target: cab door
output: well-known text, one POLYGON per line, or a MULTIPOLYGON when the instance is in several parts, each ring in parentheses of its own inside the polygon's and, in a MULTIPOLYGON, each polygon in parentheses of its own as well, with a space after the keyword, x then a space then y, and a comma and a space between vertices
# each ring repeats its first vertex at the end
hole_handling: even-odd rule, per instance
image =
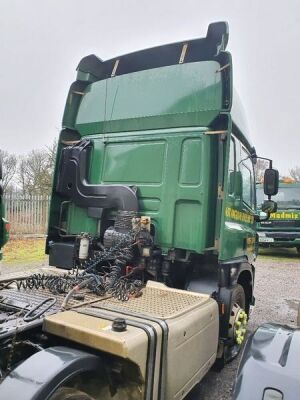
POLYGON ((225 191, 224 196, 223 211, 220 240, 219 260, 226 261, 236 259, 244 259, 250 262, 254 261, 256 250, 256 225, 254 216, 256 207, 255 181, 253 163, 250 154, 237 138, 232 135, 230 139, 230 145, 228 157, 228 167, 227 184, 224 185, 225 191))

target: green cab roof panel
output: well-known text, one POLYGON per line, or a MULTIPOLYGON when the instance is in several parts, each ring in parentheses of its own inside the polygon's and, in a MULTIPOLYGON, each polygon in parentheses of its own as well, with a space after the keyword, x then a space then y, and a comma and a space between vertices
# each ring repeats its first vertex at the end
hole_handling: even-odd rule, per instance
POLYGON ((230 113, 232 98, 232 67, 231 54, 225 51, 228 40, 228 24, 224 22, 218 22, 209 25, 206 37, 156 47, 135 52, 104 61, 94 55, 87 56, 80 61, 77 70, 77 79, 70 87, 63 118, 63 128, 79 132, 81 136, 93 134, 108 133, 179 127, 207 126, 222 113, 230 113))
POLYGON ((62 123, 64 129, 79 132, 80 136, 105 133, 127 132, 144 130, 201 126, 211 129, 220 115, 231 113, 232 103, 235 99, 232 111, 233 126, 237 128, 235 133, 250 150, 251 145, 244 131, 243 119, 240 115, 237 97, 233 95, 232 82, 232 63, 231 54, 225 50, 228 42, 228 24, 224 22, 217 22, 209 25, 206 37, 168 44, 127 54, 104 61, 92 54, 80 60, 77 70, 77 79, 70 87, 62 123))
POLYGON ((107 132, 116 132, 136 130, 186 126, 208 126, 214 118, 216 118, 222 109, 222 85, 221 74, 217 72, 221 65, 215 61, 203 61, 186 64, 180 64, 136 72, 111 78, 93 83, 87 86, 81 101, 76 118, 75 127, 82 135, 107 132))

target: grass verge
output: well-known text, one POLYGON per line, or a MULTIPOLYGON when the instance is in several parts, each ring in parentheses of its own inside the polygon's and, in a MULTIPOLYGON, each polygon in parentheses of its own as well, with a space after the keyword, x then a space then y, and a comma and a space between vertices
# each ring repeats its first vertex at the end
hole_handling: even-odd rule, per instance
POLYGON ((45 254, 45 238, 11 238, 8 243, 4 246, 3 251, 4 256, 3 261, 3 265, 26 264, 34 264, 45 261, 47 257, 45 254))

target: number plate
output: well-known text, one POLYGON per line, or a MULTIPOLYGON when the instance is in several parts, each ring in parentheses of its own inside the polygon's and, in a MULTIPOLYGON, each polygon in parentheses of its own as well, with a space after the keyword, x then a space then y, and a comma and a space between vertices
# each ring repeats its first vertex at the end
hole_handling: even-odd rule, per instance
POLYGON ((264 243, 269 243, 274 242, 274 238, 265 237, 261 237, 260 235, 259 240, 259 242, 264 243))

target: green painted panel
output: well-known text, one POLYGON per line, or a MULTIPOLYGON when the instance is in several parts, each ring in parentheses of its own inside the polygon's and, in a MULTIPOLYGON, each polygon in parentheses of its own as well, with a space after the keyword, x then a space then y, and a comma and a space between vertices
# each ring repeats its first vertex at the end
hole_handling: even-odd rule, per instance
MULTIPOLYGON (((8 222, 5 218, 5 211, 4 204, 2 198, 2 196, 0 196, 0 250, 1 252, 1 248, 5 245, 9 238, 9 234, 5 227, 6 223, 8 222)), ((2 253, 0 253, 0 261, 2 257, 2 253)))
POLYGON ((78 207, 73 204, 71 204, 68 209, 67 233, 68 234, 79 234, 82 232, 88 232, 91 234, 97 234, 97 220, 87 216, 87 209, 85 208, 78 207))
POLYGON ((211 61, 193 63, 176 65, 150 70, 142 71, 126 75, 113 78, 108 80, 107 103, 106 120, 113 120, 151 116, 162 114, 175 114, 181 112, 190 112, 204 110, 211 110, 220 109, 222 105, 221 100, 221 75, 215 73, 219 67, 219 63, 211 61))
POLYGON ((105 148, 102 182, 115 182, 136 184, 137 183, 161 183, 165 159, 166 143, 163 141, 153 141, 149 142, 141 141, 132 141, 128 143, 108 143, 105 148))
MULTIPOLYGON (((90 165, 90 174, 89 181, 94 184, 105 183, 117 183, 134 184, 137 188, 141 214, 150 216, 155 226, 155 242, 164 249, 179 247, 199 252, 203 252, 205 248, 213 246, 214 234, 215 193, 216 183, 216 138, 212 135, 203 135, 204 128, 175 128, 171 129, 119 133, 115 134, 95 135, 91 137, 94 144, 90 165), (188 162, 187 167, 182 164, 188 162)), ((77 213, 71 218, 78 219, 77 213)))
POLYGON ((81 121, 78 123, 94 122, 101 121, 105 120, 105 103, 106 103, 105 99, 106 95, 107 81, 100 81, 93 84, 88 85, 84 93, 85 93, 81 102, 77 117, 77 121, 81 121))
POLYGON ((146 212, 158 211, 161 203, 160 199, 152 198, 147 198, 139 196, 139 208, 141 212, 142 213, 146 212))
POLYGON ((201 138, 195 138, 193 139, 187 139, 183 141, 181 157, 179 183, 185 185, 185 184, 190 185, 199 185, 201 176, 201 163, 199 163, 199 160, 201 152, 201 138))
MULTIPOLYGON (((91 184, 111 183, 134 184, 137 188, 141 215, 149 215, 155 227, 155 241, 166 253, 168 249, 176 247, 203 253, 205 249, 213 246, 215 225, 215 199, 216 187, 217 139, 215 135, 203 135, 204 127, 196 128, 179 128, 93 135, 88 137, 93 140, 93 149, 91 153, 88 180, 91 184)), ((78 234, 83 231, 96 235, 99 228, 97 219, 89 218, 86 209, 77 207, 72 204, 68 210, 67 234, 78 234)))
POLYGON ((77 125, 76 128, 82 136, 89 135, 94 135, 95 133, 114 132, 114 133, 130 131, 132 132, 136 131, 175 127, 184 127, 209 126, 214 119, 218 117, 220 111, 212 110, 207 111, 200 111, 194 112, 173 114, 139 118, 131 118, 124 120, 103 121, 83 124, 81 125, 77 125))
MULTIPOLYGON (((203 227, 201 225, 202 208, 200 202, 190 201, 183 201, 181 200, 176 203, 175 208, 174 235, 174 246, 178 248, 189 249, 192 243, 194 243, 196 237, 196 240, 201 240, 203 237, 203 227)), ((203 243, 198 243, 198 245, 203 247, 203 243)))
POLYGON ((206 125, 222 110, 222 89, 221 74, 215 72, 219 69, 219 63, 215 61, 203 61, 192 63, 175 65, 118 76, 90 84, 87 88, 81 102, 76 119, 76 128, 83 134, 89 134, 106 132, 144 129, 186 125, 206 125))

